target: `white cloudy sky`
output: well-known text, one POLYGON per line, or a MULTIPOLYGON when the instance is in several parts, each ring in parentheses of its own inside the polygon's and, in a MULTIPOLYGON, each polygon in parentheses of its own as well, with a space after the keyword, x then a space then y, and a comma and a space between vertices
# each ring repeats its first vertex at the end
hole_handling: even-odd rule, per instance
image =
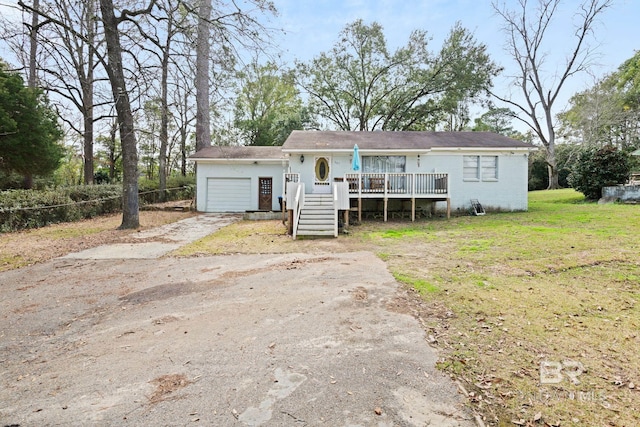
MULTIPOLYGON (((487 45, 492 58, 508 71, 511 66, 509 58, 504 52, 504 37, 500 30, 501 21, 494 13, 489 0, 273 0, 281 15, 273 21, 286 30, 287 34, 279 39, 279 44, 285 52, 284 59, 290 62, 294 59, 307 60, 323 51, 328 51, 337 40, 340 30, 348 23, 360 18, 367 22, 377 21, 383 26, 390 46, 396 47, 405 44, 412 29, 424 29, 433 37, 432 49, 437 50, 453 25, 458 21, 466 28, 472 31, 477 39, 487 45)), ((640 0, 617 0, 612 8, 603 14, 590 43, 599 53, 592 71, 598 77, 614 70, 640 48, 640 38, 637 33, 640 20, 640 0)), ((549 56, 548 63, 550 72, 562 62, 573 45, 572 21, 580 1, 568 0, 563 2, 558 14, 557 26, 553 27, 548 46, 549 56)), ((562 102, 566 102, 572 93, 593 85, 594 77, 585 74, 573 80, 567 85, 562 102)), ((517 0, 506 0, 507 5, 517 6, 517 0)), ((495 82, 507 91, 506 82, 495 82)))
MULTIPOLYGON (((337 39, 339 31, 348 23, 360 18, 367 22, 377 21, 384 27, 389 43, 396 46, 404 43, 413 29, 423 29, 433 36, 434 46, 438 45, 457 21, 472 31, 481 42, 485 43, 496 57, 501 57, 504 38, 500 32, 500 20, 493 12, 491 0, 273 0, 281 15, 273 21, 289 33, 282 41, 282 47, 288 51, 291 57, 306 59, 321 51, 328 50, 337 39)), ((640 48, 640 38, 637 33, 640 20, 640 0, 617 0, 612 7, 605 12, 596 28, 595 42, 600 44, 602 56, 601 62, 604 67, 614 68, 640 48)), ((569 46, 571 39, 571 21, 581 1, 575 0, 565 0, 558 12, 557 26, 553 28, 555 37, 551 47, 558 52, 569 46)), ((506 0, 506 5, 517 5, 517 0, 506 0)))
MULTIPOLYGON (((505 68, 507 74, 511 66, 509 58, 503 51, 504 37, 500 30, 500 20, 493 12, 490 0, 273 0, 280 14, 268 23, 271 27, 285 30, 285 34, 275 37, 274 42, 283 52, 282 60, 291 65, 295 59, 306 61, 324 51, 328 51, 337 40, 340 30, 348 23, 360 18, 368 23, 376 21, 383 26, 390 46, 393 48, 405 44, 412 29, 424 29, 433 37, 432 48, 435 52, 454 24, 458 21, 465 27, 472 31, 478 40, 486 44, 493 59, 505 68)), ((600 52, 591 73, 597 78, 614 70, 640 48, 637 24, 640 20, 640 0, 615 0, 613 7, 604 13, 590 42, 600 52)), ((548 66, 550 73, 557 66, 561 64, 572 45, 572 19, 581 0, 564 0, 558 14, 558 19, 548 41, 548 66)), ((593 85, 595 77, 584 74, 571 80, 565 89, 559 106, 560 110, 573 93, 593 85)), ((15 6, 18 0, 0 0, 0 15, 21 17, 15 6)), ((497 89, 507 92, 509 87, 504 80, 496 82, 497 89)), ((503 0, 509 5, 516 7, 518 0, 503 0)), ((0 42, 0 58, 10 54, 3 51, 0 42)))

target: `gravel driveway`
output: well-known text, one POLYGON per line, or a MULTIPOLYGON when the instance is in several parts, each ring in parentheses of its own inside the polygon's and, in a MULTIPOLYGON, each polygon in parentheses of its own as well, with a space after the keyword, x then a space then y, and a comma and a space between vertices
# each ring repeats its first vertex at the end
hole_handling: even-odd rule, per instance
POLYGON ((404 294, 381 260, 367 252, 331 254, 241 255, 187 258, 111 259, 60 258, 50 262, 0 274, 0 425, 30 426, 57 425, 252 426, 475 426, 452 382, 433 368, 437 357, 425 341, 425 334, 415 318, 403 312, 398 298, 404 294))

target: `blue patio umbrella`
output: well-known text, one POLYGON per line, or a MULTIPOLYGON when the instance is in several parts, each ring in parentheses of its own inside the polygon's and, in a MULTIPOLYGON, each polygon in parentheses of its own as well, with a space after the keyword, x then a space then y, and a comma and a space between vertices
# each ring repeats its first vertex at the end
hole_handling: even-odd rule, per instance
POLYGON ((357 144, 355 144, 354 147, 353 157, 352 164, 352 168, 355 172, 360 170, 360 166, 359 149, 357 144))

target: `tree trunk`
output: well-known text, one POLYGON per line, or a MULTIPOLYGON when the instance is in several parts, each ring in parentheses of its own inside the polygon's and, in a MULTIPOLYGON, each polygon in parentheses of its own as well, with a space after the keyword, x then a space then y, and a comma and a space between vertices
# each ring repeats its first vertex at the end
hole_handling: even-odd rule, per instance
POLYGON ((83 143, 84 158, 83 171, 85 185, 90 185, 94 183, 94 165, 93 158, 94 154, 93 149, 93 88, 82 88, 85 93, 83 96, 84 110, 83 118, 84 122, 83 143))
POLYGON ((159 198, 162 203, 166 200, 167 177, 167 158, 168 136, 168 74, 171 38, 172 34, 171 22, 170 19, 168 23, 166 44, 163 51, 161 77, 161 104, 160 108, 161 118, 159 162, 159 198))
POLYGON ((548 173, 548 190, 556 189, 560 189, 559 181, 559 177, 555 152, 555 143, 551 144, 548 144, 546 148, 546 154, 545 159, 547 163, 548 173))
POLYGON ((557 189, 561 188, 559 182, 559 177, 558 170, 556 166, 552 166, 548 163, 548 174, 549 184, 547 188, 549 190, 557 189))
POLYGON ((110 182, 114 183, 116 174, 116 163, 117 159, 116 152, 116 140, 117 124, 115 121, 110 127, 110 135, 108 151, 109 161, 109 174, 110 182))
MULTIPOLYGON (((210 29, 210 17, 212 9, 211 0, 200 0, 200 4, 198 16, 197 41, 196 52, 196 74, 195 78, 196 92, 196 151, 211 146, 210 124, 209 91, 209 63, 210 47, 209 43, 210 29)), ((197 165, 195 165, 196 171, 197 174, 197 165)))
POLYGON ((30 173, 23 175, 23 188, 26 189, 32 189, 33 187, 33 175, 30 173))
POLYGON ((122 147, 123 175, 123 218, 119 229, 133 229, 139 227, 139 213, 137 151, 137 143, 134 131, 134 121, 128 96, 122 62, 122 52, 115 14, 112 0, 100 0, 100 5, 104 27, 108 58, 108 65, 107 69, 117 112, 120 136, 122 147))
POLYGON ((195 79, 196 91, 196 103, 197 107, 196 118, 196 151, 211 145, 210 125, 209 90, 209 64, 210 48, 209 44, 210 28, 210 17, 212 9, 211 0, 201 0, 198 16, 197 41, 196 52, 196 75, 195 79))
MULTIPOLYGON (((84 170, 84 184, 89 185, 94 183, 94 171, 93 150, 94 146, 93 141, 94 120, 93 113, 93 99, 94 89, 93 85, 94 67, 94 52, 92 48, 94 44, 95 34, 95 13, 93 0, 88 0, 85 19, 87 28, 87 66, 86 73, 80 81, 82 91, 84 130, 83 137, 84 159, 83 172, 84 170)), ((81 76, 83 73, 79 71, 78 75, 81 76)))
MULTIPOLYGON (((558 189, 560 188, 555 147, 555 137, 556 133, 553 124, 553 116, 550 107, 545 109, 545 115, 547 127, 548 138, 545 145, 546 147, 546 160, 548 168, 548 190, 558 189)), ((543 138, 543 144, 545 142, 543 138)))
MULTIPOLYGON (((36 90, 37 80, 36 67, 38 39, 37 38, 37 31, 39 20, 39 0, 34 0, 33 5, 32 19, 30 33, 30 42, 29 65, 28 87, 33 90, 36 90)), ((33 175, 30 173, 24 176, 23 181, 23 185, 25 189, 31 189, 33 186, 33 175)))
POLYGON ((30 31, 30 42, 29 65, 28 87, 32 89, 36 89, 37 81, 36 66, 38 42, 37 37, 37 31, 39 20, 39 0, 33 0, 33 6, 32 19, 30 31))
POLYGON ((188 136, 187 133, 187 129, 185 125, 181 130, 180 133, 181 167, 181 175, 186 177, 187 167, 187 155, 186 144, 188 136))

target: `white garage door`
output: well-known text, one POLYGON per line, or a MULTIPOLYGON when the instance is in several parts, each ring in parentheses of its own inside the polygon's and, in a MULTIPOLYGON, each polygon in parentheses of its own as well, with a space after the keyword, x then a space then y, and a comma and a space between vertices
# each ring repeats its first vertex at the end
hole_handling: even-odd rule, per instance
POLYGON ((208 178, 207 183, 207 195, 206 212, 242 212, 251 209, 251 178, 208 178))

